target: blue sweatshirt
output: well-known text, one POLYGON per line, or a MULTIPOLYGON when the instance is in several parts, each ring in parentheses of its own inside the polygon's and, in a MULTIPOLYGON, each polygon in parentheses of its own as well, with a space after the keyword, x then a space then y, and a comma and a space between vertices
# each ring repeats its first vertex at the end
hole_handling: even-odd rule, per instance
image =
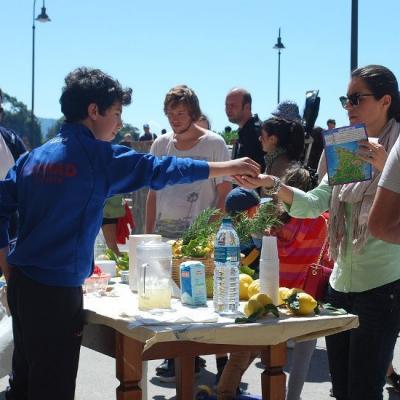
POLYGON ((35 281, 52 286, 79 286, 91 274, 93 259, 93 245, 101 225, 103 208, 106 199, 116 194, 128 193, 147 186, 154 190, 161 189, 167 185, 188 183, 209 178, 209 168, 207 162, 173 157, 157 158, 149 154, 140 154, 124 146, 115 145, 95 139, 91 131, 81 124, 64 124, 56 137, 30 153, 20 157, 13 169, 9 172, 5 180, 0 182, 0 249, 8 244, 7 228, 9 218, 17 209, 20 217, 20 226, 16 246, 8 257, 9 264, 20 268, 22 272, 35 281))

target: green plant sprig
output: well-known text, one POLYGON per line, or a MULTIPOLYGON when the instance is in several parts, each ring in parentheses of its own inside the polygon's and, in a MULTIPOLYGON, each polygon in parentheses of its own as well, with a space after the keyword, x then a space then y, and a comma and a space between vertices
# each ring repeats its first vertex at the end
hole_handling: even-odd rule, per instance
POLYGON ((184 233, 182 237, 182 244, 187 245, 193 240, 199 240, 199 238, 207 240, 212 240, 216 233, 219 227, 221 219, 221 214, 219 210, 215 208, 207 208, 200 213, 184 233))

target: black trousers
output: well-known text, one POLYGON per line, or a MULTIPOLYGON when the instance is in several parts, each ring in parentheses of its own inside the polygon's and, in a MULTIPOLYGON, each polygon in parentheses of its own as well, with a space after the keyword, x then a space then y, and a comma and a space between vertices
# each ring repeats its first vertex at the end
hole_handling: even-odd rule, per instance
POLYGON ((381 400, 387 369, 392 358, 393 352, 400 326, 400 281, 396 281, 361 293, 346 293, 338 292, 329 287, 328 300, 333 306, 342 308, 351 313, 358 315, 360 324, 358 328, 326 337, 326 342, 334 396, 337 400, 381 400))
POLYGON ((6 394, 6 400, 74 400, 75 384, 78 366, 83 324, 83 299, 81 287, 54 287, 43 285, 28 278, 17 268, 13 266, 8 285, 8 300, 13 322, 14 348, 10 386, 6 394))

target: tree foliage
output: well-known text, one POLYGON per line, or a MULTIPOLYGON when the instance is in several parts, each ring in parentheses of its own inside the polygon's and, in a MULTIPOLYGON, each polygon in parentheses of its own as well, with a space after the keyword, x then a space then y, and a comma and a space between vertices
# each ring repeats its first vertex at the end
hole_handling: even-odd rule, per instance
POLYGON ((125 134, 129 133, 131 134, 134 141, 138 141, 140 135, 140 131, 139 128, 135 127, 128 123, 124 123, 124 125, 118 133, 113 141, 113 143, 118 144, 123 138, 125 134))
POLYGON ((36 116, 31 122, 31 114, 26 105, 6 93, 3 93, 4 116, 2 122, 4 126, 13 130, 22 138, 29 147, 33 148, 39 146, 42 142, 40 125, 36 116))
POLYGON ((60 117, 55 124, 50 128, 49 129, 46 136, 46 140, 49 140, 57 135, 60 130, 61 127, 64 122, 64 117, 60 117))

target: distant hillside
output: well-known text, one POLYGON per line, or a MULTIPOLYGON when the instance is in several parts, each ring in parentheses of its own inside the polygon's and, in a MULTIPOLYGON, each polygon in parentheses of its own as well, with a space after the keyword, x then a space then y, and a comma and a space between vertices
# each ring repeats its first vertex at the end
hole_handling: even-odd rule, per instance
POLYGON ((57 122, 58 121, 57 119, 47 118, 42 118, 38 117, 39 122, 41 130, 41 132, 43 140, 46 140, 46 137, 49 129, 53 127, 57 122))

